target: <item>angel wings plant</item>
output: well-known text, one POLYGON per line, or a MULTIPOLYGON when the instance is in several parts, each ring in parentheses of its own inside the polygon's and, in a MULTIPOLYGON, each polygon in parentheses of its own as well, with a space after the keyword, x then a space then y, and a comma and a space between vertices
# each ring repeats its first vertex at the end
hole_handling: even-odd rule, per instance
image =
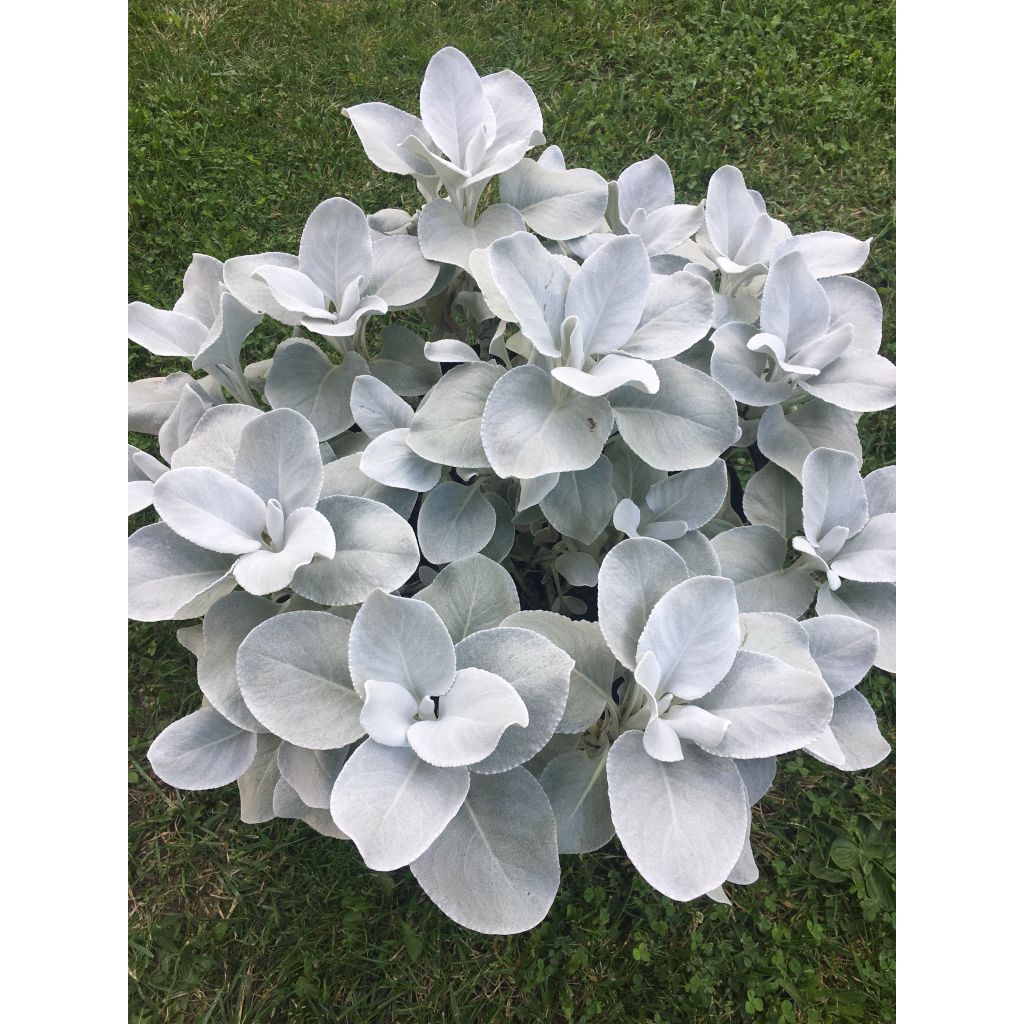
POLYGON ((195 255, 173 310, 129 304, 129 338, 157 355, 189 361, 167 376, 129 383, 129 514, 156 511, 129 539, 129 617, 185 622, 177 636, 194 656, 202 706, 158 735, 148 755, 158 777, 184 790, 237 784, 243 822, 296 817, 327 837, 349 841, 372 870, 410 869, 429 897, 456 922, 481 932, 507 934, 532 928, 550 911, 559 886, 559 854, 585 854, 617 839, 642 878, 672 899, 729 899, 725 887, 755 882, 750 809, 771 786, 777 757, 798 749, 845 771, 872 767, 890 752, 858 684, 872 666, 895 669, 895 467, 862 475, 858 416, 894 405, 894 365, 881 355, 881 305, 873 288, 856 278, 870 243, 829 231, 794 236, 733 166, 716 171, 701 202, 678 204, 668 164, 655 154, 608 180, 543 144, 541 109, 528 85, 511 70, 480 77, 465 54, 446 47, 428 63, 417 116, 376 101, 346 108, 368 158, 382 170, 413 177, 425 206, 366 214, 345 197, 328 198, 312 212, 291 253, 195 255), (271 359, 244 360, 257 324, 282 324, 271 359))

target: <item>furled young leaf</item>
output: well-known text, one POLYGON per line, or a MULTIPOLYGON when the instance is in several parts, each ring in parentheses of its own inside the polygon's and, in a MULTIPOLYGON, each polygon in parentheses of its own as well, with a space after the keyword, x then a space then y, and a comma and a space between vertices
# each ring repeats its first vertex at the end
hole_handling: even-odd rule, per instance
POLYGON ((517 768, 492 776, 474 775, 463 807, 432 846, 410 865, 415 878, 434 903, 458 924, 486 934, 512 934, 528 930, 540 922, 548 912, 556 894, 560 876, 555 820, 542 786, 525 769, 517 768))

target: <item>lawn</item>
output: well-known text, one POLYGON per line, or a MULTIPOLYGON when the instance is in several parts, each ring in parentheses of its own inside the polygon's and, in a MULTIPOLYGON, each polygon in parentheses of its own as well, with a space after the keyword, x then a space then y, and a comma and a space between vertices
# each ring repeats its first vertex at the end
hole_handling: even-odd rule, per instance
MULTIPOLYGON (((368 210, 419 203, 412 180, 383 173, 370 165, 341 108, 378 99, 416 111, 419 81, 430 54, 448 43, 463 49, 483 74, 510 66, 528 80, 541 103, 548 141, 562 146, 569 162, 614 178, 625 165, 657 152, 672 166, 679 200, 696 202, 717 166, 735 163, 794 231, 833 229, 876 240, 862 276, 880 291, 887 317, 884 353, 894 355, 894 4, 858 2, 567 2, 399 3, 394 0, 237 0, 178 2, 135 0, 130 7, 130 296, 169 308, 193 250, 221 257, 268 250, 295 251, 304 218, 322 198, 343 194, 368 210)), ((755 886, 733 890, 734 906, 672 903, 640 880, 615 842, 596 854, 563 859, 563 883, 547 920, 531 933, 494 939, 459 929, 429 902, 406 869, 389 875, 367 872, 353 846, 323 838, 296 821, 242 826, 234 787, 211 793, 177 793, 154 779, 144 755, 151 740, 167 723, 199 706, 193 660, 175 641, 173 624, 139 624, 129 628, 130 1017, 133 1022, 386 1022, 593 1021, 663 1023, 894 1021, 894 762, 848 776, 798 754, 781 759, 777 785, 754 811, 753 847, 763 876, 755 886)), ((861 419, 867 469, 895 462, 895 418, 886 412, 861 419)), ((895 740, 894 680, 877 671, 864 687, 890 743, 895 740)), ((134 378, 186 367, 131 347, 128 373, 134 378)), ((265 343, 281 336, 264 326, 265 343)))

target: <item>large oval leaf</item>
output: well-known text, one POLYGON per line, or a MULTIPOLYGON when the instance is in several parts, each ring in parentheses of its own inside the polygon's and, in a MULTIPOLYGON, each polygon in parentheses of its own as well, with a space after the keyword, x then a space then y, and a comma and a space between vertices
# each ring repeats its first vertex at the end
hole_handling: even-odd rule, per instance
POLYGON ((494 776, 473 775, 469 793, 458 814, 428 850, 410 865, 412 872, 431 900, 459 925, 487 934, 512 934, 528 930, 540 922, 552 905, 560 879, 555 820, 548 800, 539 783, 522 767, 494 776))
POLYGON ((213 708, 207 707, 186 716, 164 729, 149 748, 148 757, 155 772, 164 782, 179 789, 196 790, 216 788, 236 780, 250 767, 256 754, 257 738, 255 734, 239 728, 228 721, 213 708))
POLYGON ((642 732, 633 729, 621 735, 610 750, 607 767, 611 813, 619 839, 636 869, 653 888, 675 900, 692 900, 721 884, 739 859, 749 828, 749 810, 744 785, 733 760, 707 754, 688 743, 683 761, 659 762, 645 753, 642 732))
POLYGON ((585 396, 562 385, 537 365, 523 365, 510 370, 495 384, 488 397, 481 424, 481 439, 490 464, 499 476, 527 479, 553 473, 587 469, 596 462, 612 429, 612 410, 605 398, 585 396))
POLYGON ((506 617, 518 612, 520 603, 516 587, 509 573, 498 563, 480 553, 455 561, 443 568, 429 585, 415 595, 415 599, 426 602, 437 612, 448 631, 453 642, 457 643, 473 633, 500 625, 506 617))
POLYGON ((346 620, 326 612, 296 611, 283 613, 257 626, 240 645, 237 660, 238 681, 242 695, 250 711, 269 730, 291 743, 313 749, 333 749, 349 744, 360 738, 365 732, 359 720, 363 702, 353 688, 347 662, 350 625, 346 620))
POLYGON ((576 750, 558 756, 548 763, 540 777, 540 782, 550 801, 556 821, 559 854, 585 853, 594 851, 605 845, 616 833, 611 817, 606 768, 608 750, 593 757, 583 750, 576 750))
POLYGON ((405 520, 390 508, 374 500, 346 495, 336 495, 322 500, 317 508, 329 521, 335 532, 336 554, 332 559, 317 559, 296 571, 290 587, 299 595, 320 604, 334 606, 360 604, 376 587, 388 591, 397 590, 415 572, 419 562, 419 550, 413 530, 405 520))
POLYGON ((421 506, 417 522, 417 536, 424 558, 436 565, 449 563, 476 553, 486 546, 494 532, 496 524, 496 511, 476 485, 465 486, 450 480, 437 485, 425 498, 421 506))

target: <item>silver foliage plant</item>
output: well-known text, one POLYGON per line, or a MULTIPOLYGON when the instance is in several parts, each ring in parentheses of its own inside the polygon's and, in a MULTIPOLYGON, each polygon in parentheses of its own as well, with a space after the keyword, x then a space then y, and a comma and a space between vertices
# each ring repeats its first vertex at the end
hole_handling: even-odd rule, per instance
POLYGON ((895 669, 895 466, 862 476, 858 416, 895 404, 894 367, 880 352, 882 310, 876 291, 856 278, 870 243, 829 231, 794 236, 731 165, 717 170, 701 203, 678 204, 669 166, 655 154, 608 181, 543 144, 541 110, 529 86, 511 70, 480 77, 465 54, 446 47, 428 63, 417 116, 375 101, 345 111, 373 164, 414 179, 425 206, 366 214, 346 198, 328 198, 311 213, 294 253, 194 257, 172 311, 131 302, 128 337, 157 355, 189 359, 193 371, 129 383, 129 429, 156 437, 152 454, 129 445, 129 514, 153 506, 159 519, 129 537, 129 617, 138 620, 196 620, 177 635, 195 657, 203 707, 163 730, 148 753, 157 776, 183 790, 238 784, 243 822, 292 817, 355 847, 371 870, 410 869, 429 897, 458 924, 503 935, 532 928, 548 914, 559 884, 559 855, 595 851, 616 837, 645 881, 674 900, 727 899, 726 888, 758 879, 750 842, 751 808, 770 788, 778 756, 799 749, 844 771, 870 768, 890 751, 858 686, 871 666, 895 669), (269 360, 245 364, 241 352, 264 319, 293 328, 269 360), (750 453, 756 469, 742 490, 733 455, 750 453))

